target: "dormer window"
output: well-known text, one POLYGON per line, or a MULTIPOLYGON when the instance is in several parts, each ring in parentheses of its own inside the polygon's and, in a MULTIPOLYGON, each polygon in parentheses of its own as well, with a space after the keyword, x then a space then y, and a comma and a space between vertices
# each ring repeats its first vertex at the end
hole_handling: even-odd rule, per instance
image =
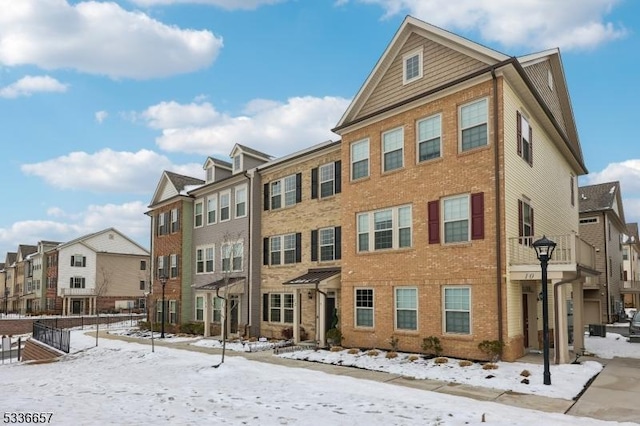
POLYGON ((213 171, 213 167, 207 167, 206 170, 206 182, 209 183, 213 181, 213 177, 214 175, 213 171))
POLYGON ((419 48, 404 55, 403 58, 403 84, 408 84, 419 79, 423 77, 423 49, 419 48))
POLYGON ((241 171, 241 155, 237 155, 233 157, 233 173, 237 173, 237 172, 241 171))

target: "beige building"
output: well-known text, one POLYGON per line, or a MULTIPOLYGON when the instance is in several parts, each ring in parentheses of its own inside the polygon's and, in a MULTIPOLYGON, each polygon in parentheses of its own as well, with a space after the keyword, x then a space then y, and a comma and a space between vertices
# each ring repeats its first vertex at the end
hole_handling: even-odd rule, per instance
POLYGON ((638 231, 638 223, 626 223, 627 231, 623 237, 623 287, 621 290, 624 300, 625 308, 640 308, 640 237, 638 231))
MULTIPOLYGON (((340 323, 346 346, 390 348, 393 338, 401 351, 421 351, 424 337, 439 337, 446 355, 475 359, 487 357, 477 347, 485 339, 505 342, 504 359, 511 360, 542 347, 541 267, 530 244, 544 234, 558 244, 548 274, 551 331, 558 362, 568 362, 569 329, 567 306, 572 293, 581 295, 584 276, 592 273, 594 249, 578 238, 577 177, 586 173, 558 49, 516 58, 492 50, 408 16, 334 130, 342 136, 342 273, 340 323)), ((579 308, 574 313, 573 322, 583 321, 579 308)), ((576 333, 579 346, 583 333, 576 333)))
POLYGON ((292 337, 295 342, 308 341, 325 346, 326 331, 334 325, 341 300, 340 280, 341 238, 341 219, 342 189, 341 143, 329 141, 260 166, 257 170, 263 185, 262 199, 261 234, 263 238, 261 278, 262 312, 261 334, 270 337, 292 337))

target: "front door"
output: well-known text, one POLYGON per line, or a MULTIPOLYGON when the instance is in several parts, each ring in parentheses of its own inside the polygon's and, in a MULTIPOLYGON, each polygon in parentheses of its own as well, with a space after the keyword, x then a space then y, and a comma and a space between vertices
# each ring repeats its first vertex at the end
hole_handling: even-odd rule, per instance
POLYGON ((337 321, 336 304, 335 294, 327 294, 325 306, 325 332, 330 329, 338 325, 334 323, 337 321))
POLYGON ((524 345, 525 349, 529 347, 529 319, 528 298, 528 294, 524 293, 526 294, 522 294, 522 305, 523 325, 523 329, 524 345))
POLYGON ((238 295, 233 295, 229 297, 230 304, 229 321, 228 326, 229 324, 230 333, 237 333, 238 331, 239 309, 239 305, 240 301, 238 295))
POLYGON ((74 314, 79 315, 81 312, 82 304, 81 300, 72 300, 72 314, 74 314))

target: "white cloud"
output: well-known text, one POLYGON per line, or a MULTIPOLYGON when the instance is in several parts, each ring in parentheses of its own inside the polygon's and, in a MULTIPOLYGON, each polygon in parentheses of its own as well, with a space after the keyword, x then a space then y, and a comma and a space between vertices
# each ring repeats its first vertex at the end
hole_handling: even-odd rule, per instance
MULTIPOLYGON (((535 49, 544 49, 558 47, 565 49, 588 49, 625 36, 627 32, 624 28, 605 21, 605 16, 622 0, 581 0, 578 5, 574 2, 550 0, 515 1, 511 0, 378 0, 353 0, 358 2, 378 5, 385 9, 386 17, 406 13, 433 24, 454 31, 478 30, 485 41, 497 42, 507 47, 520 46, 535 49)), ((347 3, 343 1, 338 4, 347 3)))
POLYGON ((15 82, 0 89, 0 98, 16 98, 22 96, 30 96, 35 93, 54 92, 62 93, 67 91, 68 85, 61 83, 57 80, 49 76, 26 76, 15 82))
POLYGON ((144 7, 179 4, 199 4, 215 6, 228 10, 234 10, 238 9, 245 10, 253 10, 264 5, 271 5, 283 2, 287 0, 206 0, 130 0, 135 4, 144 7))
POLYGON ((597 184, 618 181, 620 182, 625 218, 628 223, 640 222, 640 159, 632 159, 617 163, 612 163, 608 165, 602 171, 591 173, 583 178, 585 185, 597 184))
POLYGON ((34 245, 40 240, 66 242, 81 236, 111 227, 115 228, 144 247, 149 247, 149 218, 143 213, 148 210, 147 204, 141 201, 136 201, 122 204, 90 205, 82 212, 69 213, 58 207, 49 207, 48 214, 56 220, 30 220, 13 223, 9 228, 0 228, 0 253, 15 252, 19 244, 29 244, 34 245))
POLYGON ((145 79, 189 72, 209 66, 215 58, 222 46, 222 39, 216 37, 209 31, 199 31, 166 25, 142 13, 126 11, 114 2, 102 2, 88 1, 71 4, 66 0, 0 0, 0 66, 35 65, 45 69, 71 68, 82 72, 109 76, 113 78, 128 78, 145 79))
POLYGON ((105 121, 108 116, 108 112, 106 111, 99 111, 95 113, 95 118, 97 122, 101 124, 102 123, 105 121))
POLYGON ((26 174, 40 177, 50 186, 60 189, 84 190, 99 193, 103 192, 148 194, 150 199, 163 170, 170 170, 197 177, 202 173, 202 166, 197 164, 178 166, 173 166, 168 158, 148 150, 140 150, 136 152, 119 152, 108 149, 104 149, 95 153, 77 152, 42 162, 22 165, 21 170, 26 174))
POLYGON ((337 97, 293 97, 282 103, 263 99, 251 101, 244 110, 245 115, 233 116, 217 112, 211 104, 207 103, 182 105, 174 102, 163 103, 149 108, 139 115, 151 127, 162 130, 162 135, 156 141, 160 148, 167 151, 194 153, 202 155, 216 155, 227 156, 236 142, 275 156, 283 155, 331 139, 336 141, 339 137, 329 130, 335 125, 349 104, 350 100, 337 97))

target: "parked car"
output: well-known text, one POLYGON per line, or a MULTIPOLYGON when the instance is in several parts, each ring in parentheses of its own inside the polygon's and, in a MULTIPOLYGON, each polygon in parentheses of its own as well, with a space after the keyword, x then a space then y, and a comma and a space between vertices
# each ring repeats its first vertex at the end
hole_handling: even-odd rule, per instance
POLYGON ((631 320, 636 312, 637 312, 637 309, 635 308, 625 308, 625 312, 626 318, 627 320, 631 321, 631 320))
POLYGON ((629 337, 632 341, 640 339, 640 312, 636 312, 631 320, 629 327, 629 337))

